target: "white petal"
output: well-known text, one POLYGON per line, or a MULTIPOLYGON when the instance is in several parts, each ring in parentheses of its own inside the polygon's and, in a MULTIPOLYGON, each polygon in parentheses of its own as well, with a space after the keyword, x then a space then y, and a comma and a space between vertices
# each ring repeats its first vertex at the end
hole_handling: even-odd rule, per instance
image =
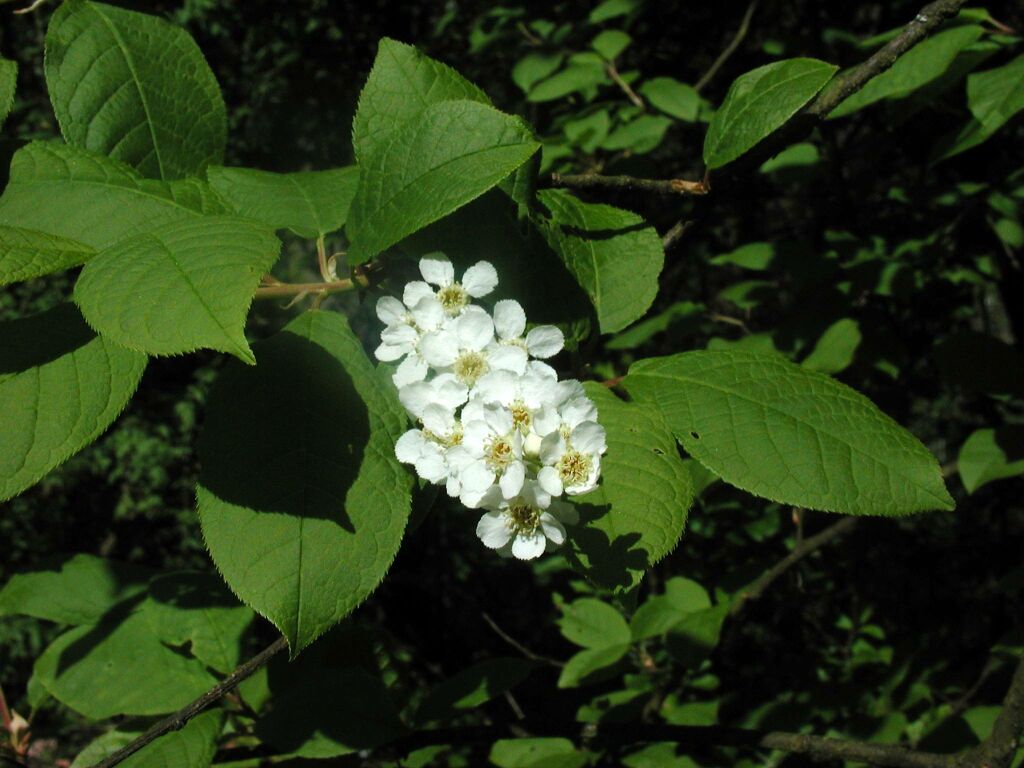
POLYGON ((502 513, 497 511, 491 511, 481 517, 476 528, 476 533, 486 547, 493 549, 497 549, 505 545, 511 537, 511 532, 502 513))
POLYGON ((388 326, 381 332, 381 338, 384 343, 392 345, 405 345, 410 348, 419 340, 419 335, 413 327, 405 324, 388 326))
POLYGON ((423 358, 429 365, 439 368, 451 366, 458 357, 459 349, 456 335, 451 330, 440 330, 424 336, 420 344, 420 348, 423 358))
POLYGON ((553 465, 566 451, 566 444, 560 433, 556 431, 548 435, 543 439, 539 455, 541 462, 546 465, 553 465))
POLYGON ((420 381, 401 387, 398 392, 400 401, 409 413, 417 418, 421 418, 424 408, 434 401, 434 392, 432 384, 420 381))
POLYGON ((479 261, 465 272, 462 281, 462 285, 467 294, 475 298, 480 298, 492 292, 498 283, 498 277, 495 268, 488 261, 479 261))
POLYGON ((518 534, 515 538, 512 545, 512 554, 517 558, 523 560, 535 559, 544 553, 546 545, 546 538, 541 531, 537 531, 530 535, 518 534))
POLYGON ((463 412, 463 437, 462 444, 467 451, 472 455, 476 457, 482 457, 485 445, 492 435, 492 431, 484 421, 475 420, 471 421, 465 421, 465 409, 463 412))
POLYGON ((571 433, 571 441, 573 448, 583 453, 595 455, 603 454, 606 450, 606 437, 604 428, 593 421, 580 423, 571 433))
POLYGON ((406 307, 397 299, 391 296, 383 296, 378 301, 376 305, 376 313, 378 318, 386 325, 398 324, 402 321, 406 311, 406 307))
POLYGON ((560 496, 563 491, 563 485, 556 469, 551 466, 547 466, 538 471, 537 480, 543 490, 552 496, 560 496))
POLYGON ((420 430, 413 429, 406 432, 396 441, 395 450, 396 457, 401 463, 413 464, 419 459, 422 453, 425 440, 420 430))
POLYGON ((588 398, 582 397, 580 398, 575 398, 563 404, 560 409, 561 418, 571 431, 584 422, 593 422, 598 420, 598 412, 595 404, 588 398))
POLYGON ((572 379, 561 381, 557 383, 558 396, 558 402, 565 402, 572 399, 581 398, 585 397, 586 395, 582 385, 578 380, 572 379))
POLYGON ((515 400, 517 393, 517 378, 511 371, 497 370, 486 374, 478 380, 474 388, 474 396, 488 403, 498 403, 507 406, 515 400))
POLYGON ((564 543, 566 536, 566 531, 562 524, 554 517, 548 513, 543 513, 540 517, 540 522, 544 535, 552 542, 559 545, 564 543))
POLYGON ((491 368, 511 371, 517 375, 522 375, 525 371, 527 360, 527 352, 520 347, 512 345, 499 345, 488 351, 488 362, 491 368))
POLYGON ((543 437, 548 435, 560 428, 561 420, 557 410, 553 407, 545 407, 534 413, 532 423, 532 428, 539 436, 543 437))
POLYGON ((467 490, 477 492, 482 496, 490 487, 494 483, 495 477, 494 473, 486 467, 485 463, 482 461, 476 461, 468 466, 460 473, 460 477, 463 487, 464 492, 467 490))
POLYGON ((544 509, 548 508, 552 500, 550 494, 535 480, 529 480, 524 485, 521 494, 524 499, 528 504, 544 509))
POLYGON ((494 327, 492 319, 483 309, 470 305, 455 322, 455 326, 460 346, 464 349, 479 351, 485 348, 493 339, 494 327))
POLYGON ((414 307, 424 298, 435 297, 435 293, 433 288, 425 282, 421 281, 413 281, 406 284, 403 291, 403 303, 410 309, 414 307))
POLYGON ((431 453, 422 455, 415 465, 415 469, 420 477, 434 484, 439 484, 445 481, 448 475, 448 469, 444 461, 443 456, 439 453, 431 453))
POLYGON ((526 315, 521 305, 516 300, 501 300, 495 303, 493 312, 495 331, 499 337, 506 340, 519 338, 524 333, 526 322, 526 315))
POLYGON ((374 354, 377 359, 383 362, 392 362, 402 357, 408 353, 408 348, 404 345, 394 345, 382 343, 375 349, 374 354))
POLYGON ((439 286, 446 286, 451 285, 454 281, 454 269, 450 261, 446 258, 439 256, 429 256, 421 259, 419 265, 421 274, 426 282, 439 286))
POLYGON ((455 426, 455 421, 453 412, 446 409, 442 406, 433 403, 425 406, 421 413, 421 418, 425 428, 435 435, 443 436, 449 434, 455 426))
POLYGON ((435 402, 445 408, 453 411, 467 401, 468 393, 468 388, 452 374, 441 374, 432 381, 435 394, 435 402))
POLYGON ((517 461, 508 466, 498 482, 503 496, 507 499, 512 499, 519 495, 523 487, 525 479, 525 465, 521 462, 517 461))
POLYGON ((411 354, 399 365, 392 378, 395 386, 399 388, 418 381, 422 381, 426 376, 428 372, 428 367, 426 363, 419 355, 411 354))
POLYGON ((511 413, 502 406, 489 406, 485 408, 484 415, 487 425, 494 434, 504 436, 511 432, 514 424, 511 413))
POLYGON ((526 336, 526 344, 530 355, 539 358, 549 358, 561 352, 564 346, 564 335, 558 327, 548 325, 534 327, 526 336))
POLYGON ((443 307, 440 302, 432 295, 420 299, 413 308, 411 312, 413 318, 418 326, 425 331, 430 331, 435 330, 441 326, 446 319, 446 315, 443 307))

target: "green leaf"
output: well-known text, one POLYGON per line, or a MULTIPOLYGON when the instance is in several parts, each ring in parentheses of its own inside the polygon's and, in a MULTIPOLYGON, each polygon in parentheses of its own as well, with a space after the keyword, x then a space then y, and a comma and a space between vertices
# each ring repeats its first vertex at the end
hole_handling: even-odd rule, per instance
POLYGON ((819 338, 813 349, 800 363, 804 368, 828 374, 835 374, 843 371, 852 364, 862 339, 859 323, 851 318, 842 318, 829 326, 819 338))
POLYGON ((207 164, 221 161, 226 140, 226 110, 216 79, 188 32, 157 17, 83 0, 68 0, 55 11, 48 28, 45 47, 45 73, 50 96, 63 135, 70 144, 123 161, 147 176, 168 180, 199 174, 207 164))
MULTIPOLYGON (((145 768, 155 766, 162 768, 207 768, 211 765, 217 749, 217 740, 223 730, 224 710, 215 709, 200 713, 194 717, 180 730, 167 733, 120 763, 121 768, 145 768)), ((113 730, 107 732, 90 742, 71 764, 71 768, 89 768, 140 736, 142 731, 113 730)))
POLYGON ((719 700, 679 702, 676 694, 670 694, 661 709, 661 713, 667 723, 680 726, 710 726, 716 724, 718 719, 719 700))
POLYGON ((608 450, 602 461, 602 479, 596 490, 575 498, 580 510, 581 522, 571 533, 572 559, 587 577, 602 587, 625 590, 639 583, 644 571, 674 549, 682 535, 693 494, 689 475, 679 456, 675 440, 660 413, 651 406, 623 402, 599 384, 586 383, 586 391, 598 407, 600 423, 606 428, 608 450))
POLYGON ((408 125, 420 120, 427 109, 440 102, 468 100, 487 105, 492 103, 483 92, 449 67, 424 55, 414 47, 388 38, 381 38, 378 51, 366 83, 360 95, 357 111, 353 120, 352 137, 356 158, 360 167, 366 165, 372 158, 391 146, 395 135, 408 125))
POLYGON ((139 567, 85 554, 79 554, 65 560, 51 563, 40 563, 37 570, 13 575, 0 592, 0 616, 23 615, 60 623, 73 625, 98 623, 116 604, 145 591, 151 573, 139 567))
POLYGON ((87 261, 95 253, 95 249, 78 242, 34 230, 0 224, 0 286, 64 270, 87 261))
POLYGON ((712 118, 705 138, 703 154, 708 169, 718 168, 739 157, 781 126, 822 89, 838 68, 825 62, 807 58, 795 58, 767 64, 738 77, 731 86, 722 105, 712 118))
POLYGON ((734 265, 745 269, 758 271, 768 269, 774 260, 776 253, 774 244, 765 242, 747 243, 730 252, 713 257, 709 262, 716 266, 729 265, 734 265))
POLYGON ((987 483, 1024 474, 1024 427, 1014 426, 1004 426, 996 429, 987 428, 974 431, 961 447, 958 458, 958 467, 961 479, 969 493, 973 493, 987 483))
POLYGON ((570 688, 593 684, 614 675, 617 671, 617 665, 626 655, 630 647, 629 642, 617 645, 608 645, 595 648, 587 648, 577 653, 568 660, 559 677, 557 684, 557 688, 570 688))
POLYGON ((27 318, 0 323, 0 401, 4 406, 0 411, 0 500, 6 500, 26 489, 98 437, 122 411, 138 385, 146 364, 146 357, 95 335, 87 326, 74 306, 64 304, 44 313, 27 318))
POLYGON ((657 405, 686 451, 728 483, 759 496, 802 507, 860 515, 900 515, 925 510, 954 508, 936 461, 923 445, 862 395, 823 374, 805 370, 776 355, 736 351, 698 351, 634 362, 624 383, 633 398, 657 405))
POLYGON ((561 65, 565 57, 563 53, 552 53, 534 52, 528 54, 519 60, 513 68, 511 74, 512 80, 524 93, 528 93, 535 84, 555 72, 561 65))
POLYGON ((639 4, 639 0, 604 0, 589 13, 588 21, 592 24, 596 24, 621 16, 630 14, 636 9, 639 4))
POLYGON ((669 632, 666 638, 666 648, 674 659, 687 669, 697 668, 712 652, 718 643, 723 623, 728 613, 728 605, 723 603, 718 605, 686 614, 669 632))
POLYGON ((761 165, 760 172, 767 174, 788 172, 816 165, 820 160, 820 154, 816 145, 808 142, 801 142, 788 147, 761 165))
POLYGON ((639 87, 639 93, 655 108, 673 117, 690 122, 697 122, 704 103, 696 90, 690 85, 681 82, 671 77, 658 77, 646 81, 639 87))
POLYGON ((256 736, 283 753, 309 758, 330 758, 376 747, 404 736, 408 731, 401 721, 385 687, 378 677, 357 667, 322 673, 318 679, 304 680, 302 685, 296 685, 283 695, 274 697, 272 709, 257 721, 256 736))
POLYGON ((651 151, 659 146, 672 122, 668 117, 651 115, 642 115, 626 124, 615 129, 601 144, 601 148, 612 151, 627 150, 635 154, 643 154, 651 151))
POLYGON ((18 68, 17 62, 0 57, 0 127, 2 127, 13 106, 13 102, 16 89, 18 68))
POLYGON ((206 173, 212 188, 233 206, 235 212, 244 217, 253 219, 276 229, 288 228, 302 237, 313 238, 337 231, 345 224, 349 208, 356 191, 359 173, 356 166, 323 171, 299 172, 282 174, 245 168, 233 168, 214 166, 206 173))
POLYGON ((179 354, 207 348, 228 352, 251 364, 256 363, 244 334, 246 316, 260 278, 276 261, 281 246, 277 238, 261 225, 232 217, 210 217, 164 225, 105 249, 84 266, 75 288, 74 297, 89 324, 104 336, 130 348, 156 355, 179 354))
POLYGON ((966 25, 945 30, 923 40, 897 59, 889 69, 868 81, 865 86, 845 100, 828 115, 829 119, 845 116, 883 99, 897 99, 905 97, 942 75, 953 62, 959 52, 979 39, 984 31, 982 27, 975 25, 966 25))
POLYGON ((610 82, 604 67, 593 64, 571 64, 562 70, 539 82, 531 89, 527 97, 527 101, 536 103, 556 100, 574 93, 585 91, 610 82))
POLYGON ((957 135, 940 148, 938 160, 953 156, 984 142, 997 131, 1016 114, 1024 109, 1024 54, 1001 67, 969 75, 967 79, 967 100, 973 118, 957 135))
POLYGON ((162 641, 173 646, 189 645, 190 653, 211 668, 225 674, 232 672, 240 662, 242 636, 253 621, 253 611, 239 603, 219 578, 208 574, 183 572, 166 575, 153 580, 150 585, 145 614, 153 630, 162 641))
POLYGON ((711 601, 705 589, 695 582, 681 577, 675 577, 666 584, 666 594, 657 596, 653 596, 640 605, 630 620, 630 629, 634 640, 641 640, 664 634, 680 623, 688 614, 711 607, 711 601))
POLYGON ((475 664, 437 685, 428 692, 416 712, 415 721, 420 724, 452 719, 489 701, 513 688, 527 678, 536 665, 529 661, 513 658, 494 658, 475 664))
POLYGON ((631 37, 626 33, 620 30, 612 29, 601 31, 591 42, 591 46, 601 57, 607 61, 611 61, 617 58, 631 43, 631 37))
POLYGON ((351 208, 347 228, 351 241, 349 259, 352 264, 362 263, 409 235, 463 206, 496 185, 527 161, 539 147, 527 126, 518 119, 474 101, 447 101, 427 107, 419 118, 393 134, 389 151, 372 154, 360 166, 360 184, 351 208))
POLYGON ((117 715, 157 715, 177 710, 213 686, 216 681, 197 660, 185 656, 164 645, 152 630, 142 607, 122 617, 112 616, 100 623, 76 627, 59 636, 35 662, 35 671, 44 687, 58 700, 88 718, 103 719, 117 715))
POLYGON ((133 235, 176 221, 195 221, 204 214, 227 213, 228 209, 205 182, 195 179, 166 182, 144 179, 121 162, 55 142, 32 142, 18 151, 11 162, 10 182, 0 198, 0 224, 37 230, 79 242, 97 249, 105 248, 133 235))
POLYGON ((275 624, 288 639, 293 656, 360 604, 377 587, 399 548, 410 510, 411 478, 394 458, 394 444, 405 429, 405 415, 388 381, 378 375, 342 315, 313 310, 293 320, 282 332, 256 345, 261 364, 252 369, 234 363, 225 369, 209 397, 205 429, 198 447, 202 468, 197 494, 201 526, 213 560, 236 596, 275 624))
POLYGON ((556 252, 590 298, 596 311, 602 334, 621 330, 646 313, 658 292, 658 279, 664 263, 664 251, 656 231, 634 213, 605 205, 583 203, 569 193, 561 190, 542 190, 537 197, 550 213, 550 218, 537 216, 534 220, 551 248, 556 252))
POLYGON ((590 763, 587 754, 576 750, 572 742, 564 738, 543 737, 535 738, 500 739, 494 742, 489 755, 489 761, 499 768, 582 768, 590 763))
POLYGON ((558 622, 562 634, 570 641, 584 648, 597 648, 631 642, 631 636, 629 627, 619 611, 607 603, 593 598, 582 598, 563 606, 563 615, 558 622))

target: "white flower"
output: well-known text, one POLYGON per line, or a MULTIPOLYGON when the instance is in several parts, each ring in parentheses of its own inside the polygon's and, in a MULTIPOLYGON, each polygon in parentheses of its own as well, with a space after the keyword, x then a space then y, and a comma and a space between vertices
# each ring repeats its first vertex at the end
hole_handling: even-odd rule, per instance
POLYGON ((600 474, 600 458, 607 450, 605 429, 593 421, 584 421, 578 425, 566 436, 560 431, 553 432, 544 438, 540 450, 540 459, 543 465, 537 475, 538 481, 548 493, 558 497, 564 492, 570 495, 583 494, 595 488, 600 474))
POLYGON ((449 316, 458 316, 470 304, 470 298, 481 298, 492 292, 499 282, 496 271, 489 262, 480 261, 466 270, 460 283, 455 281, 454 267, 448 259, 440 256, 429 256, 421 259, 419 265, 424 281, 414 281, 407 284, 404 293, 404 300, 407 305, 413 306, 425 296, 435 297, 449 316), (437 286, 436 293, 430 285, 437 286))
POLYGON ((482 506, 489 511, 480 518, 476 530, 477 535, 487 547, 523 560, 533 559, 563 543, 567 537, 564 523, 574 524, 578 518, 574 507, 554 500, 536 481, 530 480, 525 483, 520 493, 512 499, 506 499, 494 492, 488 493, 482 501, 482 506))
POLYGON ((435 484, 447 483, 452 475, 451 454, 462 442, 463 434, 462 425, 455 417, 453 412, 440 405, 432 404, 424 408, 420 416, 424 428, 406 431, 397 441, 395 450, 397 459, 402 463, 413 464, 419 477, 435 484))
POLYGON ((536 326, 523 337, 526 325, 526 315, 521 305, 515 300, 501 300, 495 303, 493 315, 496 335, 502 344, 513 345, 522 349, 534 358, 546 359, 559 353, 564 348, 564 336, 561 330, 554 326, 548 325, 536 326))
POLYGON ((493 320, 486 311, 476 306, 467 306, 461 315, 437 330, 424 336, 420 348, 425 361, 440 372, 453 373, 458 380, 471 388, 481 376, 493 369, 507 369, 521 374, 525 368, 526 355, 517 349, 518 355, 509 356, 493 346, 494 332, 493 320))
POLYGON ((402 404, 411 415, 418 419, 422 419, 425 410, 431 405, 439 406, 452 414, 468 400, 468 388, 452 373, 438 375, 429 381, 419 381, 408 384, 399 388, 399 398, 402 404))
POLYGON ((377 359, 385 362, 402 361, 392 378, 396 386, 401 387, 412 382, 424 380, 428 373, 428 366, 420 352, 420 344, 424 334, 439 330, 446 321, 446 316, 439 302, 431 297, 423 297, 410 307, 391 297, 384 296, 377 301, 376 310, 378 317, 386 325, 381 335, 382 342, 374 352, 377 359))
POLYGON ((493 371, 480 378, 473 390, 473 397, 487 403, 498 404, 509 410, 516 428, 525 436, 531 432, 535 415, 545 407, 553 409, 558 390, 557 374, 551 367, 536 361, 529 363, 523 376, 518 376, 511 372, 504 370, 493 371))
POLYGON ((479 400, 471 400, 462 411, 463 436, 458 471, 461 484, 460 499, 465 505, 471 508, 478 506, 484 495, 497 482, 504 498, 511 498, 519 494, 525 481, 526 469, 522 454, 522 437, 515 425, 510 410, 497 405, 488 405, 479 400))

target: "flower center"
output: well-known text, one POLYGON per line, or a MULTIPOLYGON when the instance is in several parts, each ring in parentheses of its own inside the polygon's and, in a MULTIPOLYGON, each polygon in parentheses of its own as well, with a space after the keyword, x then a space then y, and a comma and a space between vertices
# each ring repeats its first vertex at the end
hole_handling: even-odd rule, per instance
POLYGON ((517 534, 531 535, 535 533, 540 524, 541 510, 526 503, 521 497, 518 497, 509 504, 506 517, 508 528, 517 534))
POLYGON ((471 351, 462 353, 455 361, 453 368, 455 374, 462 382, 468 386, 473 386, 476 382, 488 369, 486 358, 478 352, 471 351))
POLYGON ((529 410, 522 400, 516 400, 510 406, 510 410, 512 417, 514 426, 524 433, 529 431, 532 421, 532 416, 529 410))
POLYGON ((437 297, 446 313, 450 316, 458 315, 468 303, 468 297, 462 286, 457 282, 450 285, 440 288, 437 293, 437 297))
POLYGON ((589 477, 591 469, 591 458, 587 455, 570 448, 562 456, 556 464, 556 468, 565 486, 574 486, 584 484, 589 477))
POLYGON ((511 443, 507 437, 495 437, 485 445, 484 457, 487 465, 491 470, 498 472, 503 471, 515 459, 515 452, 511 443))
POLYGON ((456 423, 451 431, 447 434, 437 434, 425 429, 423 431, 427 437, 445 448, 450 448, 461 444, 463 437, 463 428, 461 423, 456 423))

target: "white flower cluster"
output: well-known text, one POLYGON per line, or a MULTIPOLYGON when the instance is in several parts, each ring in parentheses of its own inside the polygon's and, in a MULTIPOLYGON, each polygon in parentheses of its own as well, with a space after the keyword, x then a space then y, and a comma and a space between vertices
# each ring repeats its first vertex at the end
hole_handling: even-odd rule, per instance
POLYGON ((565 542, 565 525, 577 522, 575 509, 557 497, 582 494, 596 487, 606 446, 605 431, 597 422, 597 410, 578 380, 559 381, 554 368, 540 361, 561 352, 565 341, 559 328, 538 325, 526 333, 525 310, 514 300, 497 300, 491 313, 470 301, 489 295, 499 283, 494 266, 483 260, 468 269, 458 283, 451 263, 445 258, 427 257, 419 261, 423 280, 406 284, 402 300, 386 296, 377 301, 377 315, 385 325, 375 356, 381 361, 400 362, 393 378, 403 405, 420 426, 405 433, 396 444, 397 459, 413 466, 420 477, 443 486, 467 507, 487 510, 477 525, 477 534, 487 547, 521 559, 532 559, 565 542))

